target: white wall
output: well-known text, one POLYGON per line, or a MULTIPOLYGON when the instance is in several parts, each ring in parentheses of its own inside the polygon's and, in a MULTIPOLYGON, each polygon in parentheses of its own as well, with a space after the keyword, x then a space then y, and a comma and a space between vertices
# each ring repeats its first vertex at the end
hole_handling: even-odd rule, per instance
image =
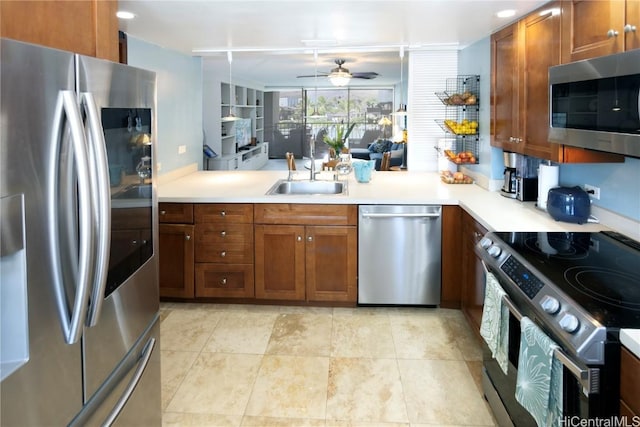
POLYGON ((132 37, 128 37, 128 65, 155 71, 157 75, 157 135, 154 137, 157 143, 157 161, 160 166, 159 175, 196 163, 201 170, 202 166, 202 144, 203 140, 202 111, 202 81, 201 60, 166 49, 132 37), (178 146, 186 145, 186 153, 178 154, 178 146))

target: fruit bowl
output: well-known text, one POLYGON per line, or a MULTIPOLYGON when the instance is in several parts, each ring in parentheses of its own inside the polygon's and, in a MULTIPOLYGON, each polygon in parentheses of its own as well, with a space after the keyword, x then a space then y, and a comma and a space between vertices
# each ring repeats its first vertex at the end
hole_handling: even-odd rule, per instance
POLYGON ((460 172, 452 172, 445 170, 446 171, 441 171, 440 176, 441 180, 445 183, 450 184, 471 184, 475 181, 471 177, 467 176, 460 172))
POLYGON ((474 154, 470 151, 463 151, 456 153, 451 150, 444 150, 446 157, 452 162, 456 164, 474 164, 478 161, 474 154))

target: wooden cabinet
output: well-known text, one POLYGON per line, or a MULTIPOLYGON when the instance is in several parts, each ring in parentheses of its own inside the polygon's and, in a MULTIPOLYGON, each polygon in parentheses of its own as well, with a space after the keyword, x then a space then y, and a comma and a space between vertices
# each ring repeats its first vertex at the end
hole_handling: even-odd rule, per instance
POLYGON ((253 247, 254 243, 253 216, 253 204, 195 204, 194 209, 195 231, 195 297, 254 297, 253 247))
POLYGON ((119 46, 118 23, 116 15, 118 4, 117 0, 38 0, 22 1, 2 0, 0 4, 0 35, 4 37, 118 62, 119 58, 119 46))
POLYGON ((177 203, 159 203, 159 285, 160 297, 189 299, 194 298, 194 244, 193 205, 177 203))
POLYGON ((479 335, 481 321, 483 308, 485 284, 485 275, 483 266, 481 260, 475 253, 474 248, 476 244, 488 231, 470 215, 464 211, 462 218, 462 264, 461 269, 462 275, 461 308, 473 330, 479 335))
POLYGON ((461 264, 463 260, 461 232, 462 226, 462 218, 463 210, 459 206, 453 205, 446 205, 442 207, 442 234, 441 277, 442 282, 441 291, 441 300, 440 307, 445 308, 460 309, 462 275, 461 264))
POLYGON ((623 347, 621 351, 620 394, 620 416, 627 416, 627 422, 631 423, 635 419, 640 419, 640 390, 640 359, 623 347))
POLYGON ((255 298, 275 300, 291 300, 317 302, 338 302, 355 303, 357 298, 357 206, 351 205, 264 204, 255 206, 255 298))
POLYGON ((602 0, 598 1, 582 0, 568 0, 561 2, 562 10, 562 62, 566 63, 625 51, 640 48, 640 2, 636 0, 602 0))
POLYGON ((555 144, 548 141, 549 100, 548 67, 560 64, 561 54, 560 39, 561 29, 560 2, 552 2, 513 24, 491 35, 491 144, 504 150, 562 163, 585 162, 623 162, 623 156, 555 144))

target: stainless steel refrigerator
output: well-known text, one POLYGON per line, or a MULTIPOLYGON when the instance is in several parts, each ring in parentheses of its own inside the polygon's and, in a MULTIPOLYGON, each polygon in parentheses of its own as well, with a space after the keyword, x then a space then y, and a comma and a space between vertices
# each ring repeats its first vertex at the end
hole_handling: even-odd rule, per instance
POLYGON ((156 94, 156 73, 115 63, 2 38, 0 46, 1 111, 0 120, 0 425, 4 426, 127 425, 157 425, 161 424, 158 273, 157 264, 157 204, 154 174, 154 150, 156 94))

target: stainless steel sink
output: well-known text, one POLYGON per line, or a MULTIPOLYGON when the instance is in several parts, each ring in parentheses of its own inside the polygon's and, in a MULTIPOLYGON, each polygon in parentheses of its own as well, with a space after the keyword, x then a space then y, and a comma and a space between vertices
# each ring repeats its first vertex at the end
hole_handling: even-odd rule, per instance
POLYGON ((130 186, 123 190, 117 193, 112 197, 115 199, 151 199, 151 184, 142 184, 140 185, 134 185, 130 186))
POLYGON ((317 180, 319 181, 301 180, 290 181, 283 179, 279 180, 268 190, 267 195, 340 195, 347 194, 347 186, 346 182, 332 181, 327 181, 317 180))

